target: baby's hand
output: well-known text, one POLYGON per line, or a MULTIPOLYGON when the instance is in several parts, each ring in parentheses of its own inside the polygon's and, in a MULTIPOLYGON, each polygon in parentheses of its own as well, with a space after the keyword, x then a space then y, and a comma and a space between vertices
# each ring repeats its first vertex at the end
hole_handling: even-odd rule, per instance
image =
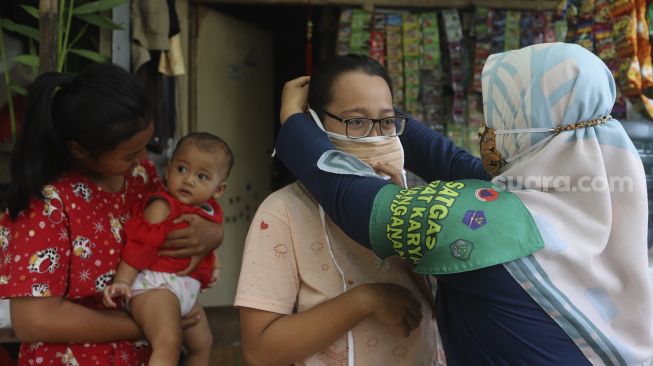
POLYGON ((220 281, 221 277, 221 272, 220 268, 214 268, 212 273, 211 282, 211 286, 216 284, 220 281))
POLYGON ((131 290, 131 286, 126 283, 121 281, 117 281, 106 287, 103 291, 103 302, 106 307, 111 308, 115 308, 118 306, 114 301, 115 298, 123 297, 127 299, 131 298, 132 294, 131 290))
POLYGON ((213 287, 219 282, 221 278, 220 263, 216 252, 215 260, 213 265, 213 269, 210 282, 207 286, 206 288, 202 289, 202 293, 208 289, 213 287))

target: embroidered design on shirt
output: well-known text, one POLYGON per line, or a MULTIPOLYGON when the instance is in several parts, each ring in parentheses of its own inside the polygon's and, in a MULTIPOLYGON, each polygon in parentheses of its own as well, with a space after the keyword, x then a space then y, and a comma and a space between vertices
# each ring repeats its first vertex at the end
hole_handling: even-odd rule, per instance
POLYGON ((149 344, 147 340, 143 339, 133 342, 133 347, 134 351, 139 351, 148 347, 149 347, 149 344))
POLYGON ((91 200, 91 195, 92 191, 91 190, 86 184, 79 182, 77 183, 72 184, 73 189, 73 193, 78 197, 82 197, 85 202, 90 202, 91 200))
POLYGON ((88 259, 92 254, 91 248, 96 246, 88 238, 81 236, 77 236, 73 242, 73 252, 75 256, 79 256, 82 259, 88 259))
POLYGON ((59 263, 60 257, 57 253, 56 248, 48 248, 44 250, 38 251, 30 257, 29 261, 28 270, 31 273, 43 273, 48 272, 53 273, 59 267, 59 263), (45 269, 41 268, 45 265, 45 269))
POLYGON ((142 180, 142 184, 147 184, 148 182, 148 176, 147 171, 143 165, 139 164, 132 169, 131 174, 134 177, 140 177, 142 180))
POLYGON ((0 242, 2 250, 5 251, 7 250, 9 245, 10 229, 6 227, 2 226, 0 226, 0 242))
POLYGON ((64 217, 61 209, 63 208, 63 203, 58 192, 55 187, 51 185, 47 185, 42 189, 42 193, 44 198, 43 202, 44 204, 43 211, 43 215, 47 216, 50 221, 55 224, 58 224, 62 222, 64 217))
POLYGON ((392 352, 393 356, 397 359, 405 360, 407 355, 408 351, 405 347, 401 346, 398 346, 394 348, 392 352))
POLYGON ((66 350, 65 354, 58 353, 57 356, 61 358, 61 361, 64 366, 80 366, 80 365, 74 356, 70 348, 66 348, 66 350))
POLYGON ((345 362, 347 358, 348 351, 346 347, 343 351, 337 352, 335 344, 333 344, 322 350, 318 356, 318 358, 327 365, 340 366, 344 366, 345 362))
POLYGON ((51 294, 49 290, 49 284, 47 283, 36 283, 31 286, 32 288, 32 296, 37 297, 47 297, 51 295, 51 294))
POLYGON ((377 271, 383 273, 384 273, 390 270, 390 265, 388 261, 375 256, 374 261, 375 266, 377 271))
POLYGON ((265 221, 261 221, 260 226, 260 230, 264 230, 268 229, 269 226, 265 221))
POLYGON ((286 244, 281 243, 283 244, 278 244, 273 247, 274 252, 277 259, 281 259, 286 260, 288 251, 286 244))
POLYGON ((320 251, 321 252, 324 247, 324 244, 318 241, 314 241, 310 246, 310 247, 314 254, 318 255, 320 251))
POLYGON ((114 275, 114 270, 109 271, 103 274, 98 277, 97 278, 95 282, 97 292, 102 292, 104 289, 112 279, 114 275))
POLYGON ((109 214, 110 225, 111 229, 110 229, 116 242, 121 243, 122 243, 121 233, 122 229, 122 225, 120 219, 116 218, 111 214, 109 214))
POLYGON ((375 337, 370 337, 365 343, 368 349, 368 351, 374 351, 379 343, 379 340, 375 337))

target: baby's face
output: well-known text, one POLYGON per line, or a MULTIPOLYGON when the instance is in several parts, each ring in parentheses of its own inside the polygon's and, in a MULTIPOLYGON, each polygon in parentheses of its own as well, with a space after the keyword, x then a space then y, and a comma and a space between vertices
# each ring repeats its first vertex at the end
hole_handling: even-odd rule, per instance
POLYGON ((186 143, 178 149, 168 167, 167 172, 167 192, 185 204, 196 206, 210 199, 223 183, 222 170, 220 169, 221 159, 216 159, 216 154, 202 151, 191 143, 186 143))

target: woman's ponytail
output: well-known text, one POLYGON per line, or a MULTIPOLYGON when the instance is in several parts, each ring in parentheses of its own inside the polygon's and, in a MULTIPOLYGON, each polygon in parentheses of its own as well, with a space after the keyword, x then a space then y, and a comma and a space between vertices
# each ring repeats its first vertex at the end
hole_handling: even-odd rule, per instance
POLYGON ((30 198, 34 196, 42 198, 41 190, 44 185, 59 176, 71 166, 71 157, 65 140, 57 133, 53 115, 53 105, 58 96, 73 80, 73 76, 54 72, 48 72, 39 76, 29 89, 25 113, 21 132, 12 151, 10 163, 11 181, 8 188, 8 198, 7 205, 11 219, 16 219, 19 213, 28 206, 30 198))

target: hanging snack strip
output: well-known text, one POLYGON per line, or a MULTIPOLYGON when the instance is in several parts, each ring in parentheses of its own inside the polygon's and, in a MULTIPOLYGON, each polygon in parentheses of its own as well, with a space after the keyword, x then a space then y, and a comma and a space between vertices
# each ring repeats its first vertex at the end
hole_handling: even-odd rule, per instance
POLYGON ((463 39, 462 27, 457 9, 447 9, 443 11, 443 15, 451 63, 451 72, 453 95, 452 119, 455 124, 464 125, 465 120, 464 109, 465 92, 463 82, 462 37, 463 39))
POLYGON ((539 13, 534 12, 530 11, 525 11, 521 13, 520 26, 520 46, 521 48, 538 43, 542 43, 537 41, 541 36, 542 25, 540 21, 539 13))
POLYGON ((389 14, 386 18, 386 29, 387 69, 392 79, 395 105, 401 109, 404 109, 404 87, 403 64, 402 29, 402 16, 399 14, 389 14))
POLYGON ((422 37, 422 49, 421 68, 425 70, 433 70, 440 67, 441 63, 441 57, 438 22, 437 13, 433 12, 419 14, 422 37))
POLYGON ((472 90, 481 93, 482 91, 481 80, 482 70, 486 61, 490 54, 491 42, 491 31, 493 11, 485 7, 478 7, 475 12, 474 19, 474 33, 476 37, 476 41, 474 55, 472 90))
POLYGON ((648 26, 646 20, 646 9, 648 0, 636 0, 637 32, 637 56, 641 71, 641 78, 642 82, 641 89, 641 98, 644 109, 639 112, 653 119, 653 89, 653 63, 651 53, 651 46, 648 31, 648 26))
POLYGON ((611 3, 610 15, 614 22, 613 27, 613 37, 619 62, 617 73, 615 77, 623 94, 629 99, 638 112, 653 119, 653 101, 642 92, 652 85, 650 46, 645 18, 646 4, 644 0, 619 0, 611 3))
POLYGON ((561 1, 556 8, 553 15, 553 25, 555 36, 556 42, 566 42, 566 36, 568 32, 567 15, 568 1, 561 1))
POLYGON ((555 27, 553 19, 554 19, 554 12, 550 10, 541 12, 541 19, 543 23, 543 43, 549 43, 556 42, 557 40, 555 31, 555 27))
POLYGON ((379 62, 380 64, 385 66, 385 14, 374 13, 372 17, 372 21, 370 39, 370 46, 369 57, 379 62))
POLYGON ((581 4, 576 22, 577 26, 574 42, 582 46, 592 52, 594 52, 594 40, 593 27, 594 19, 593 21, 595 6, 595 0, 583 0, 581 4))
POLYGON ((517 11, 508 11, 506 14, 505 28, 504 45, 504 50, 506 51, 518 49, 520 46, 520 24, 521 12, 517 11))
POLYGON ((643 92, 653 87, 653 69, 651 51, 651 47, 648 30, 648 26, 646 21, 647 3, 650 1, 644 0, 636 0, 637 32, 637 58, 638 56, 642 77, 642 90, 643 92))
POLYGON ((506 22, 506 10, 493 10, 492 21, 491 43, 490 54, 500 53, 504 51, 505 43, 504 39, 506 22))
POLYGON ((615 78, 625 96, 629 97, 637 95, 641 85, 641 78, 639 74, 639 68, 636 64, 636 20, 635 15, 634 2, 628 1, 617 1, 611 4, 610 11, 610 17, 614 20, 612 34, 616 50, 618 62, 617 74, 615 74, 615 78))
POLYGON ((404 62, 405 90, 405 107, 407 112, 413 115, 417 115, 422 111, 418 101, 420 84, 419 76, 420 64, 420 52, 421 38, 419 18, 417 15, 407 13, 403 15, 403 40, 404 62))
MULTIPOLYGON (((612 34, 612 20, 610 16, 610 0, 596 0, 594 7, 593 24, 594 48, 594 52, 600 59, 602 59, 616 78, 618 74, 619 62, 616 51, 612 34)), ((625 100, 618 87, 616 100, 610 115, 616 118, 626 118, 626 109, 625 100)))
POLYGON ((358 9, 354 9, 352 14, 351 25, 350 52, 356 54, 367 56, 369 52, 370 34, 371 13, 358 9))
POLYGON ((351 35, 351 29, 352 9, 343 9, 340 14, 336 44, 336 55, 341 56, 350 53, 350 47, 349 47, 351 35))
POLYGON ((484 123, 483 105, 482 100, 482 95, 478 93, 469 93, 467 101, 468 114, 466 130, 467 131, 466 142, 466 150, 476 156, 480 156, 480 137, 478 132, 480 128, 484 123))
POLYGON ((422 51, 420 76, 421 98, 421 103, 423 107, 424 122, 431 128, 441 132, 444 131, 443 118, 444 112, 441 58, 438 20, 437 13, 433 12, 419 14, 420 18, 422 37, 422 51))

